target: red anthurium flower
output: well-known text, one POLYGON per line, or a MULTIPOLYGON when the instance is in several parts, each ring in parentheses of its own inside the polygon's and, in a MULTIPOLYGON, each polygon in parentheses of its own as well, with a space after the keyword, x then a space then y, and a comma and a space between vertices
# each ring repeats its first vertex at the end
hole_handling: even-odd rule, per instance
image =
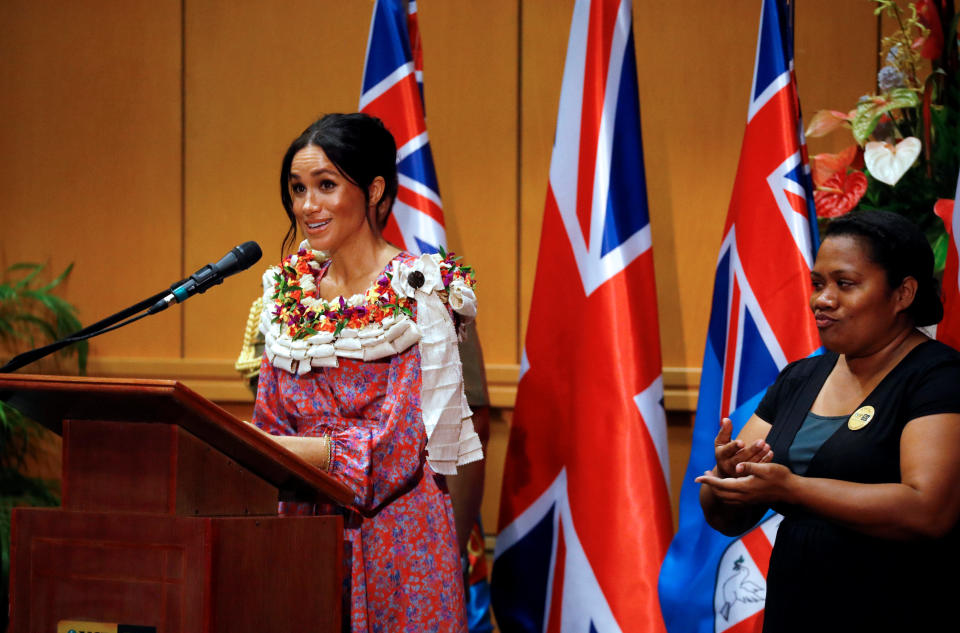
POLYGON ((855 144, 853 144, 842 151, 835 154, 820 153, 812 157, 812 179, 815 186, 818 187, 824 186, 826 181, 837 172, 845 172, 851 165, 857 156, 859 147, 855 144))
POLYGON ((815 205, 817 216, 823 218, 832 218, 845 214, 854 208, 865 193, 868 185, 866 177, 861 171, 853 170, 848 173, 844 171, 839 171, 830 176, 821 186, 817 186, 814 196, 815 205))
POLYGON ((933 0, 919 0, 916 4, 919 22, 929 30, 926 37, 918 38, 912 45, 914 49, 919 49, 921 57, 930 60, 939 58, 943 49, 944 39, 940 16, 933 0))

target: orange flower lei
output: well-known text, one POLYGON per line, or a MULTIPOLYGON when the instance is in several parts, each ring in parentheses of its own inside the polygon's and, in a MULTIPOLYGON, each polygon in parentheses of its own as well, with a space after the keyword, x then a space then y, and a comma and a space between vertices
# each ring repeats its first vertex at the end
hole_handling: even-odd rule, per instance
MULTIPOLYGON (((271 312, 271 322, 282 324, 283 331, 293 340, 299 340, 321 332, 331 332, 337 335, 345 328, 360 329, 373 323, 380 323, 389 316, 405 315, 412 318, 414 299, 407 297, 399 297, 391 285, 392 275, 388 272, 383 273, 363 295, 363 301, 355 306, 342 297, 330 302, 320 298, 315 283, 324 266, 313 250, 302 249, 284 259, 278 272, 274 274, 273 308, 271 312)), ((440 265, 444 287, 438 294, 445 300, 448 286, 455 280, 461 280, 471 289, 475 284, 471 267, 458 265, 459 258, 440 249, 440 265)))

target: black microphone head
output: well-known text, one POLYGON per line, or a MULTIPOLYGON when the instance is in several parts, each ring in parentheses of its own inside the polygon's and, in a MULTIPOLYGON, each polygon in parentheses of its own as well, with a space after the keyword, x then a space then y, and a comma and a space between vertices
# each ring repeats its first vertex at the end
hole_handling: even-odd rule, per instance
POLYGON ((262 258, 262 252, 260 247, 255 241, 248 241, 235 247, 211 267, 216 271, 220 279, 237 273, 247 269, 262 258))
POLYGON ((245 270, 261 259, 262 255, 262 250, 258 243, 254 241, 248 241, 239 245, 233 250, 238 252, 238 262, 239 270, 245 270))

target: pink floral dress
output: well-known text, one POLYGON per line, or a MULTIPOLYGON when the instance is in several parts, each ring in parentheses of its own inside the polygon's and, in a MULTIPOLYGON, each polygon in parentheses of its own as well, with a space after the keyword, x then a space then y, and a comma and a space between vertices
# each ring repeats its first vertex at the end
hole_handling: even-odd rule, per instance
MULTIPOLYGON (((349 619, 352 632, 466 632, 464 594, 452 508, 441 477, 434 474, 425 460, 426 433, 420 410, 421 377, 419 349, 415 344, 404 352, 376 362, 340 358, 338 367, 316 368, 301 376, 273 367, 265 357, 262 363, 253 423, 274 435, 331 436, 333 448, 329 473, 354 491, 354 509, 345 516, 345 591, 349 592, 349 619)), ((313 514, 317 509, 310 505, 281 503, 281 514, 313 514)))

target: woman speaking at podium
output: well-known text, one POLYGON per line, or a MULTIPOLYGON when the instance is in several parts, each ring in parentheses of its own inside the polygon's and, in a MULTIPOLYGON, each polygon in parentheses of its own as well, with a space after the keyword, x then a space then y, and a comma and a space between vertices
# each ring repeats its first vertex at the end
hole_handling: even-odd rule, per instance
MULTIPOLYGON (((265 273, 261 326, 265 344, 253 422, 287 448, 348 486, 356 496, 345 518, 346 604, 351 631, 466 631, 462 578, 452 510, 442 477, 483 456, 464 395, 457 345, 458 327, 476 315, 472 271, 447 254, 413 256, 394 247, 382 237, 398 188, 395 140, 378 119, 362 114, 329 114, 311 125, 289 146, 281 166, 281 199, 290 223, 283 250, 296 242, 297 230, 305 237, 298 251, 265 273)), ((281 504, 281 514, 310 514, 319 510, 311 504, 281 504)))

